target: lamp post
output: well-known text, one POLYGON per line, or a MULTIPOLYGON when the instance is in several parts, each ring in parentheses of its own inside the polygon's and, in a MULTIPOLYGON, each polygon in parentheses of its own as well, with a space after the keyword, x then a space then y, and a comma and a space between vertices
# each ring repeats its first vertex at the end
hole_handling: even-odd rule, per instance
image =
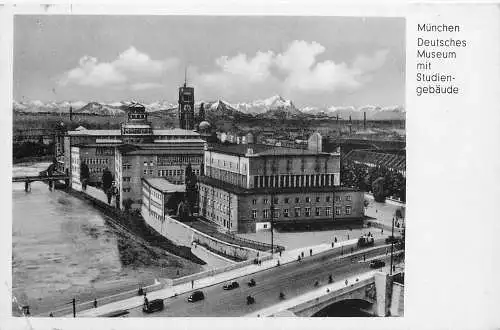
POLYGON ((390 266, 390 275, 392 275, 393 271, 393 260, 394 242, 394 216, 392 219, 392 227, 391 238, 392 236, 391 243, 391 249, 390 266))

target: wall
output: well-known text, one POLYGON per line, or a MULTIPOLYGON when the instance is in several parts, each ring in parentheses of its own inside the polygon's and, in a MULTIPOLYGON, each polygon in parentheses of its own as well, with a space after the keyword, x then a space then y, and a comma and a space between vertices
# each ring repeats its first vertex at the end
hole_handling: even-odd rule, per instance
POLYGON ((159 233, 173 242, 177 245, 191 247, 193 241, 196 241, 203 245, 208 247, 213 250, 218 251, 223 254, 237 257, 241 259, 247 259, 254 258, 258 255, 262 255, 264 253, 248 248, 242 247, 222 241, 196 230, 174 219, 167 216, 162 220, 149 215, 149 210, 143 206, 141 210, 141 213, 147 224, 148 224, 159 233))
POLYGON ((390 306, 390 315, 393 316, 403 316, 404 314, 404 285, 394 282, 392 288, 392 294, 390 306))

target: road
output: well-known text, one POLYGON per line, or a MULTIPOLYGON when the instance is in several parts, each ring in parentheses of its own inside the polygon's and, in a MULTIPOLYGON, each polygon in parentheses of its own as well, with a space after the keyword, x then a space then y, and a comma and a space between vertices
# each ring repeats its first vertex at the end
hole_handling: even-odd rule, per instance
POLYGON ((363 255, 355 257, 349 257, 342 260, 336 260, 319 255, 305 258, 300 262, 294 262, 236 279, 241 286, 237 289, 226 291, 222 289, 222 283, 204 288, 205 300, 193 303, 187 302, 187 297, 191 294, 190 292, 174 297, 165 299, 165 307, 163 311, 150 314, 143 313, 140 307, 129 310, 129 317, 195 317, 214 316, 233 317, 242 316, 270 306, 279 302, 279 293, 283 291, 288 299, 305 293, 314 288, 314 283, 318 280, 320 285, 327 284, 328 277, 331 273, 334 281, 344 281, 347 277, 370 270, 368 259, 381 255, 383 259, 390 259, 385 255, 387 247, 383 246, 365 253, 367 261, 363 262, 363 255), (249 294, 255 298, 255 305, 246 305, 246 298, 249 294), (248 287, 247 283, 252 277, 258 284, 254 287, 248 287))

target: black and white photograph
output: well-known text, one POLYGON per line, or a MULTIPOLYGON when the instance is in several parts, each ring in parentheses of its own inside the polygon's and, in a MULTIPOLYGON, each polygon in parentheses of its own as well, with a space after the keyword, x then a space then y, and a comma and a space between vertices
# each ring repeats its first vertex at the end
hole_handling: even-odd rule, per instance
POLYGON ((12 315, 16 317, 71 318, 106 317, 403 317, 405 313, 406 144, 406 19, 402 17, 325 16, 129 15, 20 14, 13 17, 12 192, 12 315))

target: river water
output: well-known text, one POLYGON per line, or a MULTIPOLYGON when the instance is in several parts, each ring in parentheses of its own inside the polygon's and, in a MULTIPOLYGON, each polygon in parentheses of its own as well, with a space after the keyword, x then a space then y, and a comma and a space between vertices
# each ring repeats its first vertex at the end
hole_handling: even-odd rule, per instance
MULTIPOLYGON (((47 183, 33 182, 29 193, 24 191, 24 183, 13 183, 12 268, 13 294, 18 303, 13 303, 13 314, 19 314, 18 305, 30 305, 31 314, 46 313, 64 307, 75 297, 78 301, 86 301, 152 283, 155 278, 168 277, 179 270, 183 276, 200 270, 200 266, 180 258, 166 254, 153 248, 145 248, 108 222, 106 217, 84 201, 57 190, 49 191, 47 183)), ((13 175, 34 175, 48 167, 48 162, 24 165, 14 165, 13 175)))

